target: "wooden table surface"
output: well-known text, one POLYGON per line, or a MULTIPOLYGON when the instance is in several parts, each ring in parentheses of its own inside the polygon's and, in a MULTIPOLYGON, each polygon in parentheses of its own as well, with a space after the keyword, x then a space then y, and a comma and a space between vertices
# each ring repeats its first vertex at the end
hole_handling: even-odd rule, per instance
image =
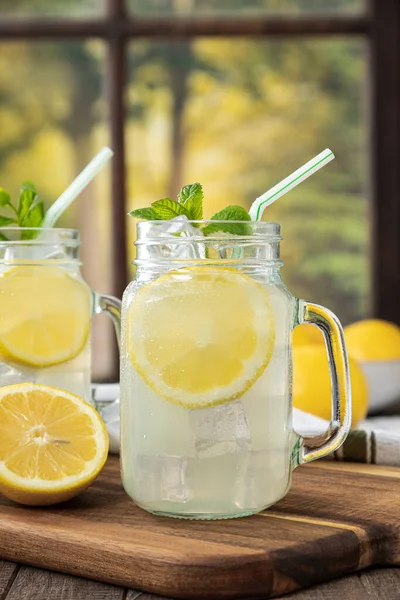
MULTIPOLYGON (((25 566, 5 561, 0 561, 0 600, 168 600, 163 597, 134 590, 130 590, 85 579, 25 566)), ((337 580, 284 596, 288 600, 400 600, 400 568, 385 568, 365 571, 337 580)))

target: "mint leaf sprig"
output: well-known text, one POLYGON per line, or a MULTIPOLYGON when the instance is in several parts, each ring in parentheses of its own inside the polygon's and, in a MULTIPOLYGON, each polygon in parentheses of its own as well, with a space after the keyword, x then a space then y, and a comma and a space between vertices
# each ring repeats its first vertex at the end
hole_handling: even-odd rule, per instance
POLYGON ((235 235, 251 235, 251 227, 243 223, 234 221, 250 221, 251 219, 247 211, 242 206, 233 205, 225 208, 213 215, 210 220, 212 221, 216 221, 216 223, 210 223, 203 228, 203 234, 207 236, 213 233, 223 231, 223 232, 235 235), (217 222, 220 221, 232 221, 232 223, 224 222, 217 222))
POLYGON ((170 198, 166 198, 153 202, 150 207, 133 210, 129 214, 134 217, 142 219, 153 220, 168 220, 184 214, 190 220, 201 220, 203 211, 202 203, 203 201, 203 193, 202 186, 198 183, 194 183, 183 187, 179 193, 177 202, 170 198))
MULTIPOLYGON (((204 196, 202 187, 200 183, 194 183, 184 186, 181 190, 178 195, 177 201, 170 198, 166 198, 153 202, 150 207, 136 209, 130 212, 130 216, 141 219, 152 220, 168 220, 176 217, 182 215, 186 216, 188 220, 195 221, 199 221, 203 219, 203 200, 204 196)), ((217 232, 223 232, 236 235, 247 235, 251 234, 251 230, 249 226, 244 223, 225 223, 220 221, 250 221, 251 219, 244 207, 232 205, 225 208, 213 215, 210 220, 217 222, 215 223, 210 223, 202 229, 202 233, 207 236, 217 232)), ((200 227, 200 223, 193 223, 193 226, 200 227)))
MULTIPOLYGON (((45 213, 43 201, 38 201, 38 195, 35 187, 31 182, 26 182, 22 184, 19 194, 18 200, 16 206, 12 203, 10 194, 2 188, 0 188, 0 208, 8 208, 13 214, 13 216, 0 215, 0 227, 15 225, 22 228, 38 228, 42 226, 45 213)), ((36 236, 36 232, 25 229, 21 229, 21 239, 25 240, 32 239, 36 236)), ((8 239, 4 233, 0 233, 0 239, 4 241, 8 239)))

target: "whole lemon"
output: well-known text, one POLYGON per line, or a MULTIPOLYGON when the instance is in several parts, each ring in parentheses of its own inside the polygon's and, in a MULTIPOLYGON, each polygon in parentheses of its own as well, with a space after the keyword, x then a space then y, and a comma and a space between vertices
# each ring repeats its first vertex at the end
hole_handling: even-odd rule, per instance
POLYGON ((369 319, 360 321, 345 327, 344 330, 347 348, 350 355, 360 361, 375 361, 400 360, 400 329, 396 324, 378 319, 369 319))
MULTIPOLYGON (((325 347, 317 345, 293 347, 293 404, 296 408, 329 421, 331 416, 331 386, 327 356, 325 347)), ((368 405, 368 389, 364 374, 356 360, 350 357, 349 362, 352 393, 352 423, 353 427, 366 416, 368 405)))
POLYGON ((321 332, 317 327, 310 324, 301 324, 296 327, 293 331, 292 338, 292 342, 294 346, 298 346, 311 345, 315 344, 324 345, 324 340, 323 336, 321 332))

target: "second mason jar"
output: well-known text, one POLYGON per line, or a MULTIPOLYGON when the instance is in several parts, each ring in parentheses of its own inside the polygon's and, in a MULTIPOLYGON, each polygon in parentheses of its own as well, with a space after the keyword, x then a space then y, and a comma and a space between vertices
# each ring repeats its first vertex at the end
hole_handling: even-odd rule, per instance
POLYGON ((90 335, 92 315, 105 311, 113 318, 118 338, 120 329, 120 302, 117 298, 93 292, 84 281, 81 274, 79 255, 80 240, 78 231, 69 229, 0 227, 0 387, 27 382, 53 386, 74 393, 92 404, 91 379, 91 352, 90 335))

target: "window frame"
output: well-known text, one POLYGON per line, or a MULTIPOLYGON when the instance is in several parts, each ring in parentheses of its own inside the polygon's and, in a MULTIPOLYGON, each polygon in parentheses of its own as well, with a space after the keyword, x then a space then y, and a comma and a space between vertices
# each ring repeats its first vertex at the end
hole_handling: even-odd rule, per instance
POLYGON ((100 38, 107 44, 107 73, 111 144, 115 154, 112 164, 111 190, 113 226, 112 231, 112 292, 120 298, 129 279, 127 262, 126 193, 126 170, 124 129, 126 113, 124 103, 128 44, 133 39, 142 38, 183 39, 208 36, 247 36, 267 38, 274 37, 359 36, 367 40, 369 51, 369 66, 368 99, 370 126, 370 174, 369 190, 371 207, 372 307, 373 316, 400 323, 400 61, 400 2, 396 0, 368 0, 367 13, 359 15, 308 15, 275 17, 268 15, 247 16, 234 18, 227 16, 193 18, 189 16, 141 17, 128 12, 127 0, 107 0, 104 15, 95 19, 5 19, 0 22, 0 40, 46 40, 100 38))

